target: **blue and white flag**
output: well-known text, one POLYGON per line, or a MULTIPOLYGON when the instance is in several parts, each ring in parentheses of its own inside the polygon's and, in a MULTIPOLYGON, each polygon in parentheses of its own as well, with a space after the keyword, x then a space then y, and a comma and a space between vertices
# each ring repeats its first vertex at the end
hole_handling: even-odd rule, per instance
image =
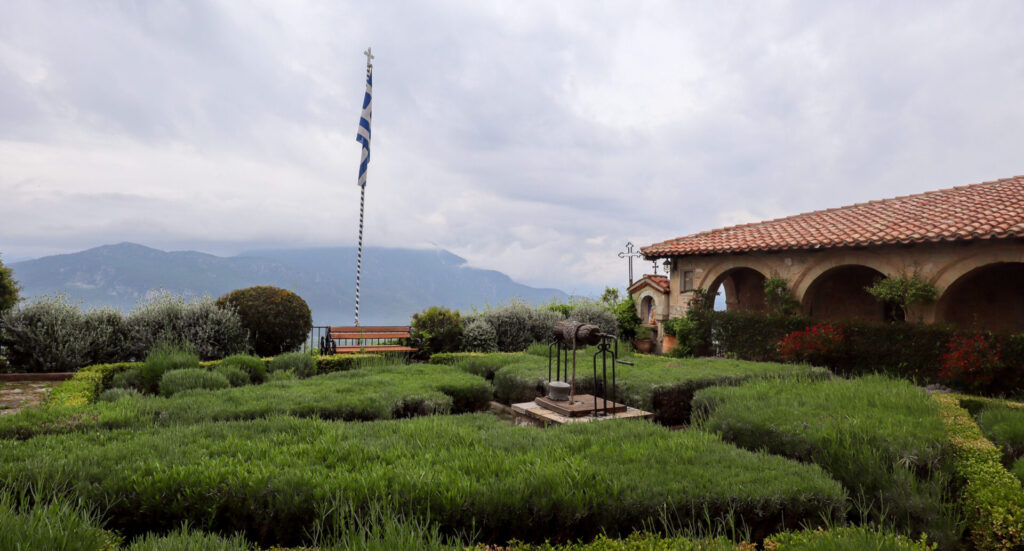
POLYGON ((367 65, 367 76, 366 89, 363 102, 362 112, 356 139, 362 144, 362 151, 358 182, 361 187, 365 187, 366 183, 366 176, 370 155, 371 120, 372 118, 372 65, 367 65))

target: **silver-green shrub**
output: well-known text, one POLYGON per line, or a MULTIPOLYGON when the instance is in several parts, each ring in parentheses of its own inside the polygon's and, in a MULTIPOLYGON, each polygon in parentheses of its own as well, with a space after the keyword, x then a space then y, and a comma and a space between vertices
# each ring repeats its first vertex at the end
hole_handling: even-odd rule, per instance
POLYGON ((502 352, 518 352, 526 349, 533 340, 531 332, 531 322, 533 315, 533 310, 524 303, 512 301, 508 304, 483 313, 480 317, 495 329, 498 350, 502 352))
POLYGON ((541 308, 533 311, 530 323, 530 329, 532 340, 536 342, 549 343, 552 338, 553 328, 556 323, 565 319, 561 312, 545 308, 541 308))
POLYGON ((471 352, 483 352, 488 353, 498 351, 497 340, 497 335, 495 329, 488 323, 481 319, 479 319, 466 326, 463 332, 462 339, 463 350, 471 352))
POLYGON ((54 372, 73 371, 89 363, 89 338, 83 335, 84 317, 78 306, 70 302, 65 295, 39 297, 29 303, 16 306, 3 316, 3 332, 0 336, 5 347, 5 354, 11 367, 17 371, 34 372, 54 372))
POLYGON ((616 316, 610 311, 604 307, 597 304, 589 303, 580 303, 573 307, 568 317, 569 320, 576 321, 587 324, 591 324, 599 326, 604 333, 612 334, 616 334, 617 323, 616 316))
POLYGON ((247 335, 238 315, 230 309, 218 307, 213 299, 206 296, 189 300, 164 291, 141 303, 127 316, 126 324, 130 338, 132 358, 141 359, 159 342, 188 343, 202 360, 219 359, 234 353, 246 351, 247 335))
POLYGON ((82 337, 88 344, 88 357, 87 364, 113 363, 123 361, 130 357, 129 338, 125 317, 120 311, 109 307, 103 307, 90 310, 84 313, 82 319, 82 337))

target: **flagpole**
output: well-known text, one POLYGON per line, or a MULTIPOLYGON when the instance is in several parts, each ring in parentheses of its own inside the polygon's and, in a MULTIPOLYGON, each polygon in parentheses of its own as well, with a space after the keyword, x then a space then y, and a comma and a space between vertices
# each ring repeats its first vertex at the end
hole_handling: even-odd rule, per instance
POLYGON ((357 258, 356 292, 355 303, 355 326, 360 327, 359 314, 361 273, 362 246, 363 240, 366 175, 369 159, 370 125, 372 117, 372 63, 373 57, 371 47, 362 53, 367 56, 367 82, 357 139, 362 145, 362 156, 360 165, 358 182, 361 189, 360 194, 360 210, 357 258))

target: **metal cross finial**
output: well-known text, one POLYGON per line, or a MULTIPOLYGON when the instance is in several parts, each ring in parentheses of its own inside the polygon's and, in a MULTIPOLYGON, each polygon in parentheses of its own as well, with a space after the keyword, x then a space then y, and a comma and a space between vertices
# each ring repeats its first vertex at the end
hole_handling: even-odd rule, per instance
POLYGON ((658 265, 657 260, 653 261, 652 262, 653 270, 653 274, 656 275, 658 275, 658 265))
POLYGON ((625 251, 617 253, 619 258, 628 258, 629 264, 628 262, 629 268, 628 272, 629 274, 629 285, 632 285, 633 281, 633 258, 642 256, 642 253, 638 251, 634 251, 634 245, 630 242, 626 242, 625 251))
POLYGON ((372 67, 372 60, 375 58, 372 54, 372 49, 368 47, 368 49, 362 53, 367 56, 367 65, 372 67))

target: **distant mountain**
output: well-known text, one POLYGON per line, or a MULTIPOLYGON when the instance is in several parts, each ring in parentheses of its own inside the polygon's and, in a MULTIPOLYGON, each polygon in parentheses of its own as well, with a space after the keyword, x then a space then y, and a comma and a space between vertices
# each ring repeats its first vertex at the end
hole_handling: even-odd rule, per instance
MULTIPOLYGON (((271 285, 292 290, 305 299, 312 309, 315 324, 351 325, 354 314, 356 248, 350 247, 254 251, 231 257, 221 257, 193 251, 167 252, 131 243, 103 246, 75 253, 51 256, 9 264, 22 287, 24 298, 64 292, 87 307, 110 306, 127 311, 155 291, 161 289, 190 296, 210 295, 216 297, 235 289, 258 285, 271 285)), ((447 251, 364 247, 362 266, 360 316, 362 324, 407 324, 412 314, 434 304, 462 310, 505 302, 516 297, 532 303, 568 298, 561 290, 535 288, 517 283, 503 273, 466 267, 466 260, 447 251)))

